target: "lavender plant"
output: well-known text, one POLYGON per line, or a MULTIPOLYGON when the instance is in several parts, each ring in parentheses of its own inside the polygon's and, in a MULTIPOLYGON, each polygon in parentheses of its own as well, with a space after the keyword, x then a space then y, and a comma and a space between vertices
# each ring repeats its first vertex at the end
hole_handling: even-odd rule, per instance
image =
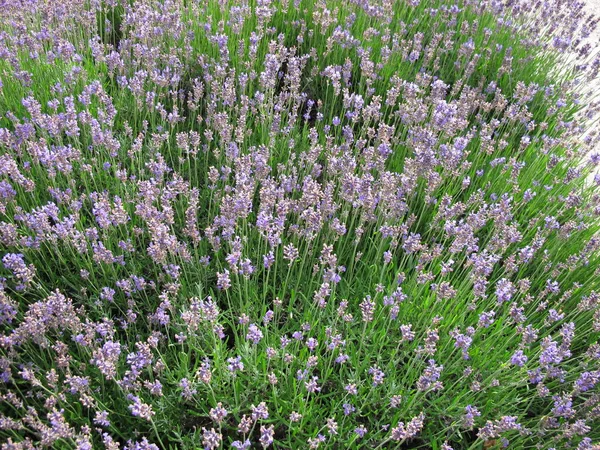
POLYGON ((595 449, 600 442, 600 371, 599 200, 597 102, 593 87, 600 68, 600 55, 591 35, 598 21, 573 0, 526 1, 312 0, 206 0, 5 0, 0 5, 0 449, 84 449, 417 448, 438 450, 496 448, 595 449))

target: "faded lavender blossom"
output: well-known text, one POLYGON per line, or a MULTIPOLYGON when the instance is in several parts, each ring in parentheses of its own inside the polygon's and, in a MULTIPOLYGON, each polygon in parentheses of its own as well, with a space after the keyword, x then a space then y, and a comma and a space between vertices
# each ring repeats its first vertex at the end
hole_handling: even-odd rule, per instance
POLYGON ((220 447, 222 439, 221 433, 216 432, 214 428, 211 428, 211 430, 207 430, 206 428, 203 428, 202 437, 202 444, 206 450, 210 450, 215 449, 220 447))
POLYGON ((391 438, 396 441, 404 441, 408 439, 412 438, 416 436, 420 433, 423 428, 425 415, 421 412, 418 416, 413 418, 406 426, 403 422, 399 422, 398 425, 391 430, 391 438))
POLYGON ((240 433, 247 434, 252 428, 254 422, 251 418, 246 415, 244 415, 240 421, 237 427, 237 432, 240 433))
POLYGON ((402 401, 402 396, 400 395, 395 395, 390 398, 390 405, 392 408, 396 408, 399 407, 402 401))
POLYGON ((371 300, 371 296, 367 296, 360 304, 360 307, 364 323, 365 322, 370 322, 373 320, 375 307, 375 302, 371 300))
POLYGON ((290 266, 296 259, 300 258, 299 257, 299 253, 295 246, 291 243, 284 247, 284 259, 288 261, 290 266))
MULTIPOLYGON (((204 360, 201 364, 197 371, 195 375, 199 380, 206 384, 210 383, 212 376, 211 368, 209 360, 204 360)), ((242 365, 242 371, 243 369, 243 363, 242 365)))
POLYGON ((415 333, 412 329, 412 324, 407 324, 409 325, 402 325, 401 324, 400 329, 402 336, 402 340, 405 341, 413 341, 415 337, 415 333))
POLYGON ((250 324, 248 330, 248 332, 246 336, 246 339, 252 341, 255 345, 259 343, 263 337, 263 334, 259 328, 254 324, 250 324))
POLYGON ((476 418, 481 416, 480 411, 475 407, 471 405, 467 405, 465 408, 465 412, 462 420, 464 428, 470 429, 474 427, 476 418))
POLYGON ((372 377, 372 382, 373 386, 377 386, 383 383, 385 375, 383 371, 378 368, 380 367, 374 366, 370 368, 369 368, 368 372, 372 377))
POLYGON ((211 419, 218 423, 224 422, 223 421, 228 414, 228 411, 224 408, 223 407, 221 402, 219 402, 216 407, 212 408, 209 412, 211 419))
POLYGON ((338 426, 337 422, 333 419, 329 417, 326 421, 326 427, 329 435, 337 435, 338 433, 338 426))
POLYGON ((274 431, 274 427, 275 426, 271 425, 267 427, 261 425, 260 430, 260 436, 259 441, 262 447, 266 448, 273 444, 274 431))
POLYGON ((151 405, 143 403, 140 398, 136 396, 130 395, 129 398, 132 402, 129 406, 130 411, 133 416, 137 416, 143 419, 150 421, 155 414, 155 413, 152 409, 151 405))
POLYGON ((179 386, 182 390, 181 395, 184 399, 188 400, 192 400, 192 399, 197 393, 197 389, 193 388, 190 382, 187 378, 184 378, 180 380, 179 386))
POLYGON ((314 376, 304 383, 307 391, 310 393, 314 393, 319 392, 321 391, 321 387, 318 384, 318 377, 314 376))
POLYGON ((231 283, 229 275, 229 271, 226 269, 221 273, 217 273, 217 287, 222 290, 226 290, 231 287, 231 283))
POLYGON ((238 440, 232 442, 231 445, 234 448, 240 450, 245 450, 251 448, 251 443, 248 439, 243 442, 238 440))
POLYGON ((235 374, 236 371, 243 371, 244 369, 244 365, 242 361, 241 360, 241 356, 238 356, 234 358, 228 358, 227 363, 228 363, 227 367, 230 372, 234 374, 235 374))
POLYGON ((251 416, 253 421, 257 421, 261 419, 268 419, 269 415, 268 409, 266 404, 265 402, 261 402, 258 406, 251 405, 251 409, 252 413, 251 416))

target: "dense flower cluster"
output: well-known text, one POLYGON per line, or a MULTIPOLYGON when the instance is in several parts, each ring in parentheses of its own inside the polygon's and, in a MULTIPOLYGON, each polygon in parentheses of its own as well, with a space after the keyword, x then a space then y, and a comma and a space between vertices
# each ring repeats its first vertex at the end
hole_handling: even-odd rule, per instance
POLYGON ((60 448, 126 450, 181 448, 441 448, 445 450, 502 447, 589 450, 600 442, 600 214, 598 134, 592 127, 600 106, 589 87, 600 71, 600 55, 589 38, 597 23, 576 1, 373 0, 205 1, 167 0, 10 0, 0 5, 0 449, 60 448))

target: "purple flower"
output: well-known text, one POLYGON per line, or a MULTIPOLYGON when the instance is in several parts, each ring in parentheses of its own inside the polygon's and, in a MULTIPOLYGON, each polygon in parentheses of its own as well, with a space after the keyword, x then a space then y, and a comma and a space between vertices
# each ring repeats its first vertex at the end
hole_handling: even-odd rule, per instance
POLYGON ((261 425, 260 430, 260 436, 259 443, 260 441, 262 447, 265 448, 269 447, 273 442, 274 434, 274 425, 269 425, 271 426, 267 427, 261 425))
POLYGON ((103 287, 101 291, 100 297, 101 299, 109 302, 113 302, 114 297, 115 293, 116 293, 114 289, 107 287, 103 287))
POLYGON ((510 301, 516 290, 511 282, 505 278, 504 278, 497 282, 496 289, 496 294, 498 303, 502 303, 510 301))
POLYGON ((571 395, 565 393, 559 396, 557 395, 552 397, 554 404, 552 410, 552 414, 556 417, 572 418, 577 412, 572 408, 572 399, 571 395))
POLYGON ((363 438, 367 432, 367 428, 363 425, 361 425, 354 429, 354 433, 360 438, 363 438))
POLYGON ((292 244, 291 243, 284 247, 283 254, 283 256, 285 260, 289 261, 289 265, 290 265, 296 260, 299 258, 299 252, 296 247, 292 244))
POLYGON ((263 322, 266 326, 267 325, 273 320, 275 314, 272 310, 268 310, 265 314, 263 318, 263 322))
POLYGON ((384 383, 385 373, 381 370, 380 370, 378 366, 371 366, 373 367, 369 368, 368 372, 372 377, 373 382, 373 386, 377 386, 384 383))
POLYGON ((318 386, 318 377, 314 376, 310 379, 310 380, 305 382, 305 386, 308 392, 311 393, 320 392, 322 387, 318 386))
POLYGON ((116 377, 117 373, 117 366, 120 354, 121 354, 121 344, 111 341, 107 341, 101 348, 94 350, 93 357, 90 361, 90 363, 98 367, 101 373, 108 379, 116 377))
POLYGON ((235 374, 236 371, 243 371, 244 369, 244 365, 241 361, 241 356, 238 356, 234 358, 228 358, 227 360, 227 364, 228 362, 227 368, 230 372, 235 374))
MULTIPOLYGON (((473 341, 472 337, 468 334, 463 334, 458 331, 458 329, 454 329, 450 334, 455 340, 455 347, 462 350, 463 359, 468 360, 469 358, 468 351, 473 341)), ((469 330, 466 332, 469 333, 469 330)), ((475 330, 470 330, 473 331, 475 330)))
POLYGON ((211 428, 211 430, 207 430, 207 429, 203 427, 202 440, 202 444, 205 450, 212 450, 220 447, 222 439, 221 433, 216 432, 214 428, 211 428))
POLYGON ((349 415, 353 413, 356 409, 355 408, 352 404, 346 403, 345 403, 341 406, 343 406, 344 415, 348 416, 349 415))
POLYGON ((155 414, 155 413, 152 409, 151 405, 143 403, 139 397, 130 394, 127 398, 133 402, 131 405, 127 406, 131 412, 133 416, 137 416, 143 419, 150 421, 155 414))
POLYGON ((3 264, 5 269, 11 270, 13 275, 19 282, 15 288, 20 291, 26 289, 33 280, 35 273, 35 269, 33 265, 28 265, 25 263, 23 254, 7 253, 2 259, 3 264))
POLYGON ((407 341, 409 342, 414 340, 415 336, 414 330, 413 332, 412 329, 412 324, 407 324, 409 325, 402 325, 401 324, 400 329, 402 336, 402 341, 407 341))
POLYGON ((338 364, 342 364, 346 362, 350 359, 349 355, 342 353, 340 353, 337 358, 336 356, 335 362, 338 364))
POLYGON ((94 423, 99 426, 105 427, 109 427, 110 426, 110 422, 108 419, 108 412, 104 410, 105 411, 97 411, 94 419, 94 423))
POLYGON ((517 350, 512 356, 510 360, 511 364, 516 366, 523 367, 526 362, 528 361, 528 357, 524 354, 522 350, 517 350))
POLYGON ((420 413, 419 416, 413 418, 406 426, 403 422, 399 422, 397 426, 391 430, 391 438, 396 441, 404 441, 408 439, 412 438, 419 434, 422 429, 424 425, 424 413, 420 413))
POLYGON ((539 358, 540 366, 545 369, 551 369, 555 365, 560 364, 562 361, 564 356, 564 352, 559 348, 558 344, 549 337, 547 337, 542 340, 541 348, 542 346, 542 351, 539 358))
POLYGON ((338 424, 334 419, 330 418, 329 417, 326 421, 326 426, 330 435, 337 435, 338 433, 338 424))
POLYGON ((226 290, 231 287, 231 283, 229 275, 229 271, 226 269, 221 273, 217 272, 217 288, 221 290, 226 290))
POLYGON ((420 377, 417 383, 417 388, 421 391, 434 390, 434 391, 442 389, 443 387, 442 383, 439 380, 443 367, 442 365, 437 365, 434 359, 430 359, 428 362, 428 366, 420 377))
POLYGON ((272 266, 275 261, 275 257, 273 252, 272 251, 265 255, 263 255, 263 264, 264 268, 268 269, 272 266))
POLYGON ((369 295, 360 303, 360 307, 364 323, 365 322, 371 322, 374 317, 375 303, 369 295))
POLYGON ((197 393, 197 389, 193 388, 190 382, 187 378, 182 378, 180 381, 179 386, 182 390, 181 395, 184 399, 189 400, 191 400, 197 393))
POLYGON ((248 330, 248 332, 246 336, 246 339, 252 341, 255 345, 259 343, 263 337, 263 334, 261 330, 254 324, 250 324, 248 330))
POLYGON ((210 415, 211 419, 218 423, 224 422, 223 421, 228 414, 228 412, 224 407, 223 409, 222 404, 223 403, 219 402, 216 407, 212 408, 209 412, 209 417, 210 415))
POLYGON ((600 383, 600 371, 586 371, 581 374, 578 379, 574 384, 576 389, 581 392, 585 392, 590 390, 594 388, 596 384, 600 383))
POLYGON ((495 312, 493 311, 487 311, 489 312, 484 312, 480 314, 479 319, 479 326, 484 328, 488 328, 490 325, 494 323, 495 312))
POLYGON ((468 429, 472 428, 474 426, 476 417, 480 417, 481 415, 480 411, 475 407, 471 405, 467 405, 465 408, 465 413, 463 417, 463 426, 468 429))
POLYGON ((269 412, 267 406, 265 402, 261 402, 258 406, 252 405, 251 404, 251 409, 252 413, 251 414, 252 420, 257 421, 261 419, 266 420, 269 416, 269 412))

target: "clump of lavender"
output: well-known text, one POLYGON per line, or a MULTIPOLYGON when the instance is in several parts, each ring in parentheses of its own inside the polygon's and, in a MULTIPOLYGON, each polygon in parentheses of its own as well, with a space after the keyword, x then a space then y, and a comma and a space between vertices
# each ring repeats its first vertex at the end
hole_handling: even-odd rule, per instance
POLYGON ((600 70, 600 54, 591 36, 598 22, 575 1, 524 2, 369 1, 274 1, 68 0, 64 2, 3 2, 0 30, 0 394, 0 448, 154 449, 181 448, 445 448, 595 448, 600 442, 600 240, 598 101, 593 92, 600 70))

